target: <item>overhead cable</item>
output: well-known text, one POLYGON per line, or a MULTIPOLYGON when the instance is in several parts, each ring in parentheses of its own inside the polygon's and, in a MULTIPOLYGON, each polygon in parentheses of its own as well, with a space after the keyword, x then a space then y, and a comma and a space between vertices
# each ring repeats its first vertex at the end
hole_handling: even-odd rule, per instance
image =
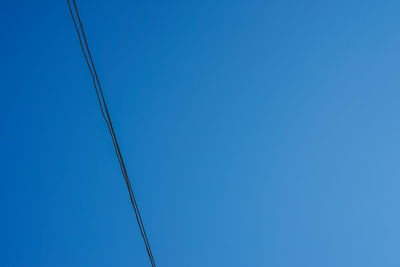
POLYGON ((116 155, 119 162, 120 168, 128 190, 130 198, 141 235, 145 244, 146 250, 150 260, 152 267, 156 266, 155 262, 142 219, 131 185, 119 145, 116 136, 109 112, 107 106, 96 69, 93 60, 87 41, 82 22, 78 10, 75 0, 72 0, 73 8, 71 7, 70 0, 67 0, 68 7, 77 33, 81 49, 90 72, 103 119, 104 119, 111 137, 116 155))

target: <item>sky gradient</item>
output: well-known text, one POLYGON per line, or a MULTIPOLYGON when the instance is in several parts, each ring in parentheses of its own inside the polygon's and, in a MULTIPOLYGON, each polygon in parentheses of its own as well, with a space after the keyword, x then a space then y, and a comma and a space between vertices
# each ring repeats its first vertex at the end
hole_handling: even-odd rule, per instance
MULTIPOLYGON (((135 194, 140 208, 156 262, 158 267, 242 267, 246 266, 277 267, 400 267, 400 140, 400 3, 396 1, 264 1, 251 0, 199 1, 77 1, 84 26, 135 194)), ((65 1, 19 1, 3 0, 0 12, 0 111, 1 117, 0 266, 20 267, 25 266, 57 267, 150 266, 107 129, 101 117, 95 93, 65 1)))

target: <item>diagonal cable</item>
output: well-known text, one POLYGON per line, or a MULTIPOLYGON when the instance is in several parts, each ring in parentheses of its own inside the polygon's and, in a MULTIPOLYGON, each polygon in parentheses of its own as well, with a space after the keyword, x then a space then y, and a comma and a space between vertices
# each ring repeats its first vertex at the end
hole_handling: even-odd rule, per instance
POLYGON ((151 263, 153 267, 156 267, 155 263, 147 236, 141 216, 131 185, 126 169, 119 146, 115 133, 108 110, 101 86, 90 51, 86 38, 75 0, 72 0, 77 19, 75 19, 75 15, 71 7, 69 0, 67 0, 68 5, 69 9, 78 37, 81 48, 87 65, 89 69, 91 75, 103 118, 105 121, 111 137, 117 158, 119 162, 121 170, 129 192, 131 202, 134 209, 135 215, 143 240, 145 244, 148 255, 151 263), (77 20, 79 24, 79 28, 77 22, 77 20), (83 45, 82 38, 84 42, 83 45))

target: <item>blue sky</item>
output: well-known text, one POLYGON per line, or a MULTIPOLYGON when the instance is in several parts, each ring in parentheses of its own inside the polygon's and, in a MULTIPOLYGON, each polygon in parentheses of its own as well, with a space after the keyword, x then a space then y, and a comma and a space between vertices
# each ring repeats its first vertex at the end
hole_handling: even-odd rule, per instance
MULTIPOLYGON (((400 200, 400 118, 400 22, 398 1, 264 1, 248 0, 212 1, 88 1, 78 0, 78 4, 95 61, 156 261, 159 267, 250 266, 299 267, 399 266, 400 226, 399 206, 400 200)), ((0 266, 150 266, 106 127, 102 120, 96 98, 65 1, 19 1, 3 0, 0 12, 1 47, 0 52, 1 176, 0 199, 0 266)))

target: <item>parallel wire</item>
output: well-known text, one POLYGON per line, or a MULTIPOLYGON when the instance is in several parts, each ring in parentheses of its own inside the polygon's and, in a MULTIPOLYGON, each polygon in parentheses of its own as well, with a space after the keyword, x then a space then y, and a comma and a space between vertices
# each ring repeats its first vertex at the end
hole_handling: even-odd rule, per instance
POLYGON ((67 0, 68 5, 69 9, 78 37, 81 48, 87 65, 91 74, 93 83, 96 93, 103 118, 105 121, 111 137, 113 142, 114 149, 118 159, 122 173, 128 189, 130 197, 131 202, 134 209, 136 219, 138 223, 141 234, 146 247, 147 252, 151 263, 153 267, 156 266, 144 226, 141 216, 131 185, 126 169, 119 146, 111 120, 101 86, 90 51, 86 38, 75 0, 72 0, 79 25, 78 27, 73 10, 72 9, 69 0, 67 0), (85 45, 84 47, 82 40, 82 36, 85 45))

